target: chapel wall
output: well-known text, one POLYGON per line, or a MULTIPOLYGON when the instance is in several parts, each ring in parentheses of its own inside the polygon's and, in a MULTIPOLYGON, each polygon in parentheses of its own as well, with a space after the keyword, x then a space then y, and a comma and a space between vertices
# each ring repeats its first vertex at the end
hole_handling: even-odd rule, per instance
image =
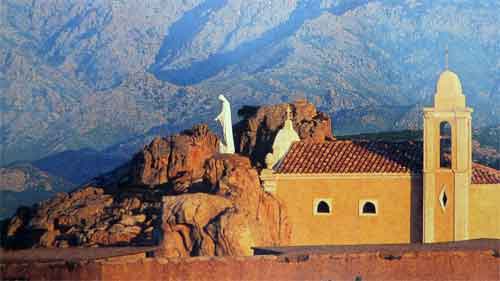
POLYGON ((469 191, 469 239, 486 238, 500 238, 500 184, 485 184, 481 185, 477 184, 471 184, 469 191))
POLYGON ((290 245, 350 244, 410 243, 422 241, 422 177, 411 177, 407 175, 397 176, 340 177, 333 179, 309 178, 293 179, 277 179, 277 195, 287 207, 288 219, 292 229, 292 235, 290 245), (332 209, 330 215, 314 215, 314 202, 319 199, 331 200, 332 209), (377 215, 360 215, 360 200, 372 200, 376 202, 377 208, 377 215))

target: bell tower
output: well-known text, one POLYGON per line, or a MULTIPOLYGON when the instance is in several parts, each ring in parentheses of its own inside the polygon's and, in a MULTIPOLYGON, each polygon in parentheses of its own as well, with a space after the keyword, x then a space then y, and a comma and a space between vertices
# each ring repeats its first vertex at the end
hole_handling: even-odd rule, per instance
POLYGON ((468 229, 469 187, 472 173, 471 118, 472 109, 466 106, 465 96, 463 94, 460 79, 453 71, 445 70, 441 74, 437 83, 434 99, 434 107, 424 108, 424 128, 423 199, 423 237, 424 243, 464 240, 468 239, 468 229))

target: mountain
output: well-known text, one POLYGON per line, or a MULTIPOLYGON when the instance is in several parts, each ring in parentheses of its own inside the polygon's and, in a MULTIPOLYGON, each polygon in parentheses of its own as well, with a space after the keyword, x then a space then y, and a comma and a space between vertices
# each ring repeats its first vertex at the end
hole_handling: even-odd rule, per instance
POLYGON ((477 159, 479 163, 480 162, 500 170, 500 125, 494 125, 496 126, 491 126, 474 130, 473 133, 473 159, 477 159))
POLYGON ((51 174, 62 178, 77 185, 81 185, 97 176, 108 172, 126 162, 129 158, 121 157, 116 153, 109 153, 105 151, 97 151, 89 149, 82 149, 74 151, 70 150, 54 154, 31 163, 39 169, 47 172, 51 174))
POLYGON ((468 103, 475 108, 474 124, 475 128, 500 125, 500 3, 495 0, 478 1, 416 0, 399 1, 329 0, 265 0, 257 1, 229 0, 153 0, 149 1, 73 0, 43 1, 5 0, 0 3, 0 105, 1 165, 21 160, 34 161, 68 151, 87 149, 98 151, 136 139, 136 144, 148 142, 138 139, 153 128, 162 128, 171 133, 203 121, 216 128, 213 120, 220 106, 216 95, 225 94, 235 110, 245 105, 271 104, 306 98, 332 117, 335 134, 342 134, 419 128, 421 124, 421 108, 430 104, 438 74, 444 69, 444 50, 449 47, 449 67, 461 77, 468 103))
POLYGON ((16 163, 0 169, 0 219, 12 216, 17 208, 22 205, 29 206, 42 200, 48 199, 58 192, 66 192, 75 187, 75 185, 58 177, 47 173, 27 163, 16 163))

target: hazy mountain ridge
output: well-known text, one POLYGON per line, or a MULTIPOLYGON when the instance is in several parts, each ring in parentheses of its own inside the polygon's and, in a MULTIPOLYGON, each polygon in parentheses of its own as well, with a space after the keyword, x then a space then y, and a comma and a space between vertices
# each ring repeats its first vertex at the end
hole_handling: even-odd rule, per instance
POLYGON ((76 186, 73 183, 48 173, 28 163, 16 163, 0 169, 0 219, 11 216, 17 208, 21 205, 29 206, 41 200, 49 198, 58 192, 67 192, 76 186))
POLYGON ((284 1, 150 1, 146 3, 123 1, 6 1, 1 2, 3 14, 0 27, 0 88, 3 94, 0 100, 2 144, 2 164, 17 160, 34 160, 67 150, 77 150, 88 147, 101 150, 115 143, 123 143, 134 136, 141 136, 153 127, 163 126, 168 130, 188 127, 200 121, 209 122, 220 108, 215 96, 224 92, 233 104, 234 111, 245 104, 270 104, 305 97, 332 116, 334 129, 337 133, 419 128, 421 124, 420 108, 430 103, 438 73, 443 69, 445 45, 450 45, 450 67, 460 75, 468 101, 476 110, 474 114, 475 128, 500 123, 500 42, 500 4, 495 1, 460 1, 452 4, 448 1, 284 1))

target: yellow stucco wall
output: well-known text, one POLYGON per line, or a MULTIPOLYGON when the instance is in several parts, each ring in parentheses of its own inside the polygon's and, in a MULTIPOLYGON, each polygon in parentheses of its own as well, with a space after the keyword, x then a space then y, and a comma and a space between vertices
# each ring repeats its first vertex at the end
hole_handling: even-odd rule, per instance
POLYGON ((469 193, 469 239, 482 238, 500 238, 500 184, 482 185, 473 185, 470 186, 469 193))
POLYGON ((389 243, 405 243, 421 241, 422 201, 422 181, 420 177, 412 179, 408 176, 396 176, 386 177, 369 176, 357 178, 348 177, 326 178, 281 178, 277 180, 277 196, 286 204, 288 211, 288 219, 292 226, 292 234, 291 245, 332 244, 366 244, 389 243), (377 201, 378 207, 377 216, 359 216, 359 202, 364 199, 372 199, 377 201), (314 215, 314 201, 319 198, 332 199, 332 215, 314 215))
POLYGON ((454 241, 454 210, 455 206, 454 193, 454 182, 452 170, 446 169, 438 169, 436 172, 435 194, 434 213, 434 242, 454 241), (447 195, 447 203, 443 209, 439 199, 443 188, 447 195))

